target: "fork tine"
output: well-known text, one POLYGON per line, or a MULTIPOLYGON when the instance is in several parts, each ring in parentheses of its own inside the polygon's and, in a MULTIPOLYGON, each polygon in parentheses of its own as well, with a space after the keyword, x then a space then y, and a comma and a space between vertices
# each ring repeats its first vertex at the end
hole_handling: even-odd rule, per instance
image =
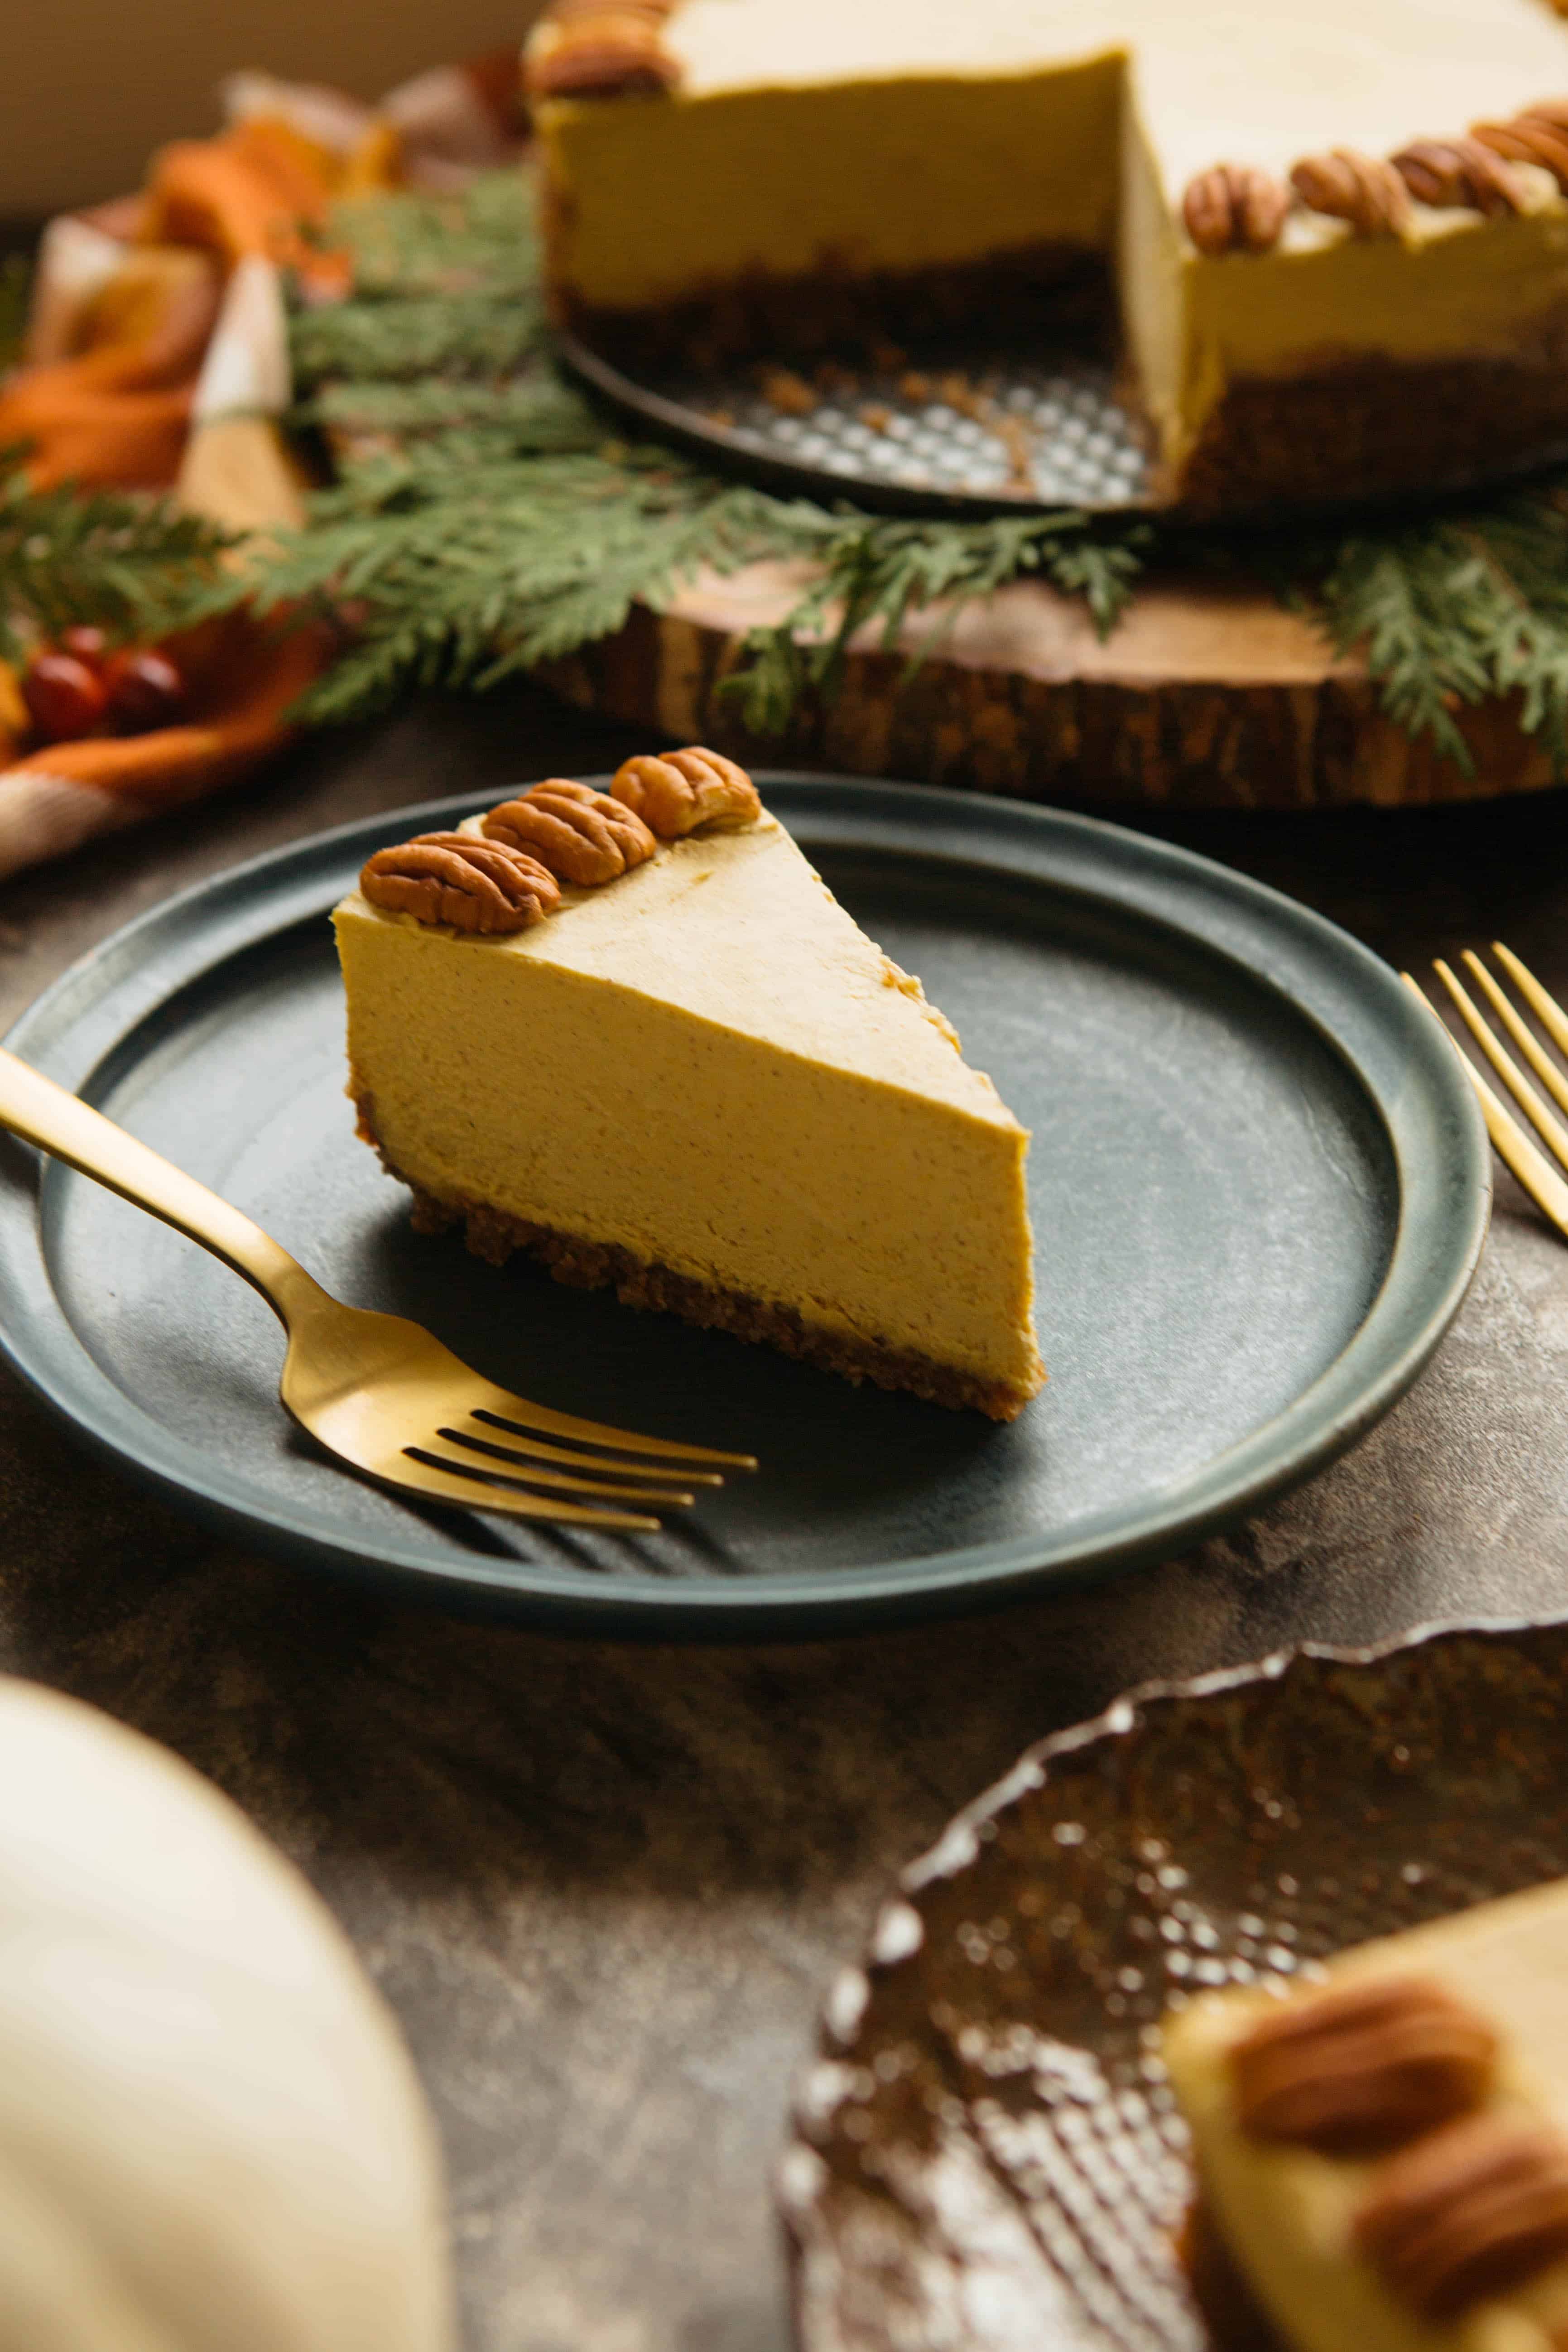
POLYGON ((1564 1077, 1535 1039, 1499 984, 1473 950, 1466 950, 1463 961, 1482 988, 1499 1018, 1531 1066, 1562 1108, 1568 1112, 1568 1078, 1564 1077))
POLYGON ((525 1439, 487 1420, 482 1412, 445 1429, 442 1433, 457 1441, 486 1448, 510 1462, 537 1461, 617 1475, 634 1475, 643 1480, 668 1481, 719 1488, 725 1484, 721 1473, 682 1466, 679 1468, 639 1463, 620 1463, 604 1455, 554 1445, 546 1441, 525 1439))
MULTIPOLYGON (((511 1482, 583 1496, 610 1505, 638 1502, 689 1507, 696 1500, 693 1494, 664 1486, 651 1487, 597 1480, 519 1460, 516 1469, 510 1468, 499 1447, 475 1451, 473 1457, 458 1456, 456 1463, 433 1442, 419 1448, 416 1458, 429 1464, 464 1467, 490 1473, 511 1482)), ((438 1431, 436 1436, 461 1444, 451 1430, 438 1431)))
POLYGON ((716 1450, 645 1435, 567 1415, 495 1388, 488 1387, 469 1408, 470 1413, 483 1412, 526 1434, 532 1432, 621 1451, 717 1466, 755 1470, 758 1466, 756 1456, 716 1450))
POLYGON ((383 1471, 376 1474, 388 1487, 405 1489, 425 1498, 487 1512, 498 1512, 543 1523, 557 1523, 625 1532, 658 1533, 660 1521, 640 1514, 594 1508, 525 1494, 517 1488, 495 1486, 472 1476, 459 1475, 405 1456, 401 1459, 396 1472, 383 1471))
POLYGON ((1437 959, 1434 968, 1479 1046, 1561 1163, 1568 1168, 1568 1132, 1491 1033, 1466 991, 1445 961, 1437 959))
POLYGON ((1553 1224, 1568 1238, 1568 1188, 1473 1066, 1466 1065, 1480 1100, 1492 1144, 1527 1193, 1553 1224))
POLYGON ((1568 1055, 1568 1016, 1520 959, 1500 942, 1493 941, 1493 951, 1520 989, 1542 1025, 1562 1051, 1568 1055))
POLYGON ((1568 1185, 1559 1177, 1470 1061, 1462 1053, 1414 978, 1406 971, 1401 978, 1443 1031, 1476 1090, 1494 1149, 1545 1216, 1568 1237, 1568 1185))

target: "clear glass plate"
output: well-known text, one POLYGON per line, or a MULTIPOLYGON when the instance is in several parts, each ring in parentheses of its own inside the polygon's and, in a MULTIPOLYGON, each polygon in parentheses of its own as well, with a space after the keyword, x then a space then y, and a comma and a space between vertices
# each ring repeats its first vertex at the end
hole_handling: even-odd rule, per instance
POLYGON ((1568 1873, 1568 1624, 1426 1631, 1383 1653, 1300 1652, 1240 1672, 1136 1693, 1094 1722, 1046 1740, 954 1822, 882 1910, 864 1960, 834 1985, 778 2185, 793 2253, 798 2340, 815 2352, 1210 2352, 1173 2247, 1192 2191, 1186 2137, 1158 2055, 1158 2021, 1196 1990, 1298 1973, 1341 1948, 1568 1873))

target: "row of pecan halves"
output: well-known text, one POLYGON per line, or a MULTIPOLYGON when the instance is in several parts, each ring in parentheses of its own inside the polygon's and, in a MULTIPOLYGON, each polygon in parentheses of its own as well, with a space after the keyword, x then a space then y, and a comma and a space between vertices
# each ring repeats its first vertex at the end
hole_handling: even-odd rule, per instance
POLYGON ((1402 236, 1412 226, 1414 204, 1473 210, 1488 217, 1522 211, 1526 194, 1513 164, 1534 164, 1551 172, 1560 191, 1568 195, 1568 100, 1543 100, 1506 122, 1477 122, 1466 137, 1417 141, 1386 160, 1342 147, 1301 160, 1291 170, 1289 186, 1258 167, 1224 163, 1194 176, 1184 193, 1183 216, 1189 237, 1205 255, 1267 252, 1276 245, 1293 205, 1343 220, 1358 236, 1402 236))
POLYGON ((595 888, 653 857, 660 839, 676 839, 695 832, 742 829, 761 815, 761 800, 744 769, 701 746, 660 755, 642 755, 625 761, 605 794, 574 780, 549 779, 485 814, 476 835, 457 831, 424 835, 373 854, 361 873, 361 887, 366 899, 382 909, 481 936, 512 935, 547 919, 561 905, 561 884, 595 888))

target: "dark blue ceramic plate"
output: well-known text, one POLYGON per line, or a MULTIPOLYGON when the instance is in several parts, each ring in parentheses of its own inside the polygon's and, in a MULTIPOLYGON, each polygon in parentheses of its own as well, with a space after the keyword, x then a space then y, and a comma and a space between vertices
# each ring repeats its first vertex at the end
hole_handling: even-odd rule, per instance
POLYGON ((282 1339, 264 1305, 216 1260, 74 1173, 0 1141, 0 1344, 34 1388, 86 1436, 234 1535, 296 1559, 438 1601, 601 1635, 799 1637, 998 1601, 1045 1584, 1101 1578, 1178 1549, 1310 1472, 1359 1438, 1414 1380, 1459 1305, 1482 1246, 1490 1189, 1485 1133, 1455 1052, 1385 965, 1332 926, 1269 890, 1183 851, 1076 815, 906 787, 778 775, 763 789, 852 912, 957 1024, 967 1051, 1029 1127, 1046 1391, 1011 1427, 847 1384, 761 1349, 469 1258, 458 1241, 414 1236, 404 1195, 355 1138, 343 1088, 342 1003, 326 912, 374 847, 467 813, 452 800, 336 830, 239 868, 141 918, 74 967, 17 1024, 10 1045, 248 1211, 342 1297, 417 1318, 489 1378, 574 1412, 759 1454, 763 1466, 654 1538, 590 1538, 405 1504, 330 1466, 276 1404, 282 1339))

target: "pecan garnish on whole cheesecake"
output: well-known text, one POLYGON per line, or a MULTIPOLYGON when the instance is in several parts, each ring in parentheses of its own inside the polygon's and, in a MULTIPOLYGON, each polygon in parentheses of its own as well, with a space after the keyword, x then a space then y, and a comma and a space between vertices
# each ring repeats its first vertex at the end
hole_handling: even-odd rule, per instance
POLYGON ((1252 166, 1223 163, 1196 175, 1186 187, 1182 214, 1188 235, 1199 251, 1212 257, 1233 252, 1264 253, 1278 244, 1290 205, 1289 193, 1272 174, 1252 166))
POLYGON ((531 99, 659 95, 677 86, 681 70, 662 40, 663 13, 637 4, 624 7, 609 4, 550 18, 542 26, 528 51, 523 70, 526 92, 531 99))
POLYGON ((1345 220, 1357 236, 1400 236, 1407 230, 1414 217, 1410 191, 1392 163, 1342 147, 1298 161, 1289 176, 1301 203, 1310 210, 1345 220))
POLYGON ((1475 209, 1489 218, 1524 210, 1524 193, 1517 177, 1492 149, 1473 136, 1454 139, 1417 141, 1391 159, 1414 197, 1429 207, 1475 209))
POLYGON ((1541 100, 1507 122, 1480 121, 1471 126, 1471 138, 1507 162, 1530 163, 1551 172, 1560 192, 1568 194, 1568 100, 1541 100))

